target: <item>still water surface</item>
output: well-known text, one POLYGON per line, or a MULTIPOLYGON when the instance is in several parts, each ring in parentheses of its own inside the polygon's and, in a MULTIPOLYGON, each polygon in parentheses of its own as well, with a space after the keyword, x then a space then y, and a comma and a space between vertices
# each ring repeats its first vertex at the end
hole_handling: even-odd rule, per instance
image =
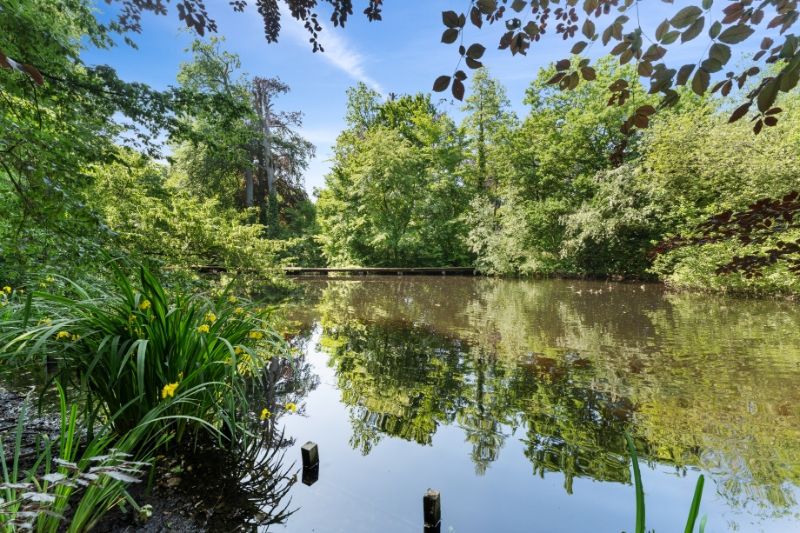
POLYGON ((704 472, 707 481, 700 513, 708 516, 707 531, 800 532, 800 310, 794 303, 666 293, 658 286, 574 281, 527 281, 456 277, 364 277, 353 280, 307 281, 308 297, 290 310, 305 383, 295 394, 301 413, 279 419, 296 443, 287 456, 299 458, 299 446, 310 439, 320 445, 320 480, 310 486, 295 484, 289 494, 295 512, 281 529, 300 532, 419 532, 422 528, 422 495, 429 486, 442 492, 443 533, 633 531, 634 491, 622 432, 631 432, 640 451, 647 504, 647 527, 658 532, 683 531, 695 481, 704 472))

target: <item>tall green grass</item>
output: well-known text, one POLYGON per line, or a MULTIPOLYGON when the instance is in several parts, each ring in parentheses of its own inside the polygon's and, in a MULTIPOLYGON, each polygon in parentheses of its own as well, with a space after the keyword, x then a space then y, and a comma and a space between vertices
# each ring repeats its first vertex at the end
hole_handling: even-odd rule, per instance
POLYGON ((221 440, 233 438, 243 430, 242 417, 249 413, 246 391, 270 357, 287 353, 284 341, 264 320, 236 298, 224 292, 215 298, 167 291, 147 268, 141 268, 135 283, 119 270, 112 290, 104 292, 64 280, 70 288, 71 297, 36 291, 28 302, 38 315, 47 315, 34 324, 28 322, 29 309, 19 313, 26 315, 8 323, 3 338, 3 358, 16 364, 37 364, 51 369, 51 378, 78 395, 89 430, 97 424, 109 424, 119 437, 134 433, 147 442, 165 435, 180 441, 206 430, 221 440))

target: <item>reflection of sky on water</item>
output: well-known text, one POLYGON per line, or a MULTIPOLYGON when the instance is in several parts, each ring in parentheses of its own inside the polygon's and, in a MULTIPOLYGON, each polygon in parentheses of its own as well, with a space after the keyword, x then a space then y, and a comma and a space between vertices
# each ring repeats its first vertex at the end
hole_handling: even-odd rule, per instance
POLYGON ((306 418, 286 417, 287 431, 301 444, 310 439, 320 444, 320 481, 311 487, 296 485, 292 504, 301 507, 288 523, 289 531, 419 531, 422 495, 429 486, 442 491, 444 531, 631 531, 633 522, 634 498, 624 451, 615 436, 630 425, 644 454, 655 459, 643 467, 649 528, 664 531, 682 530, 700 464, 708 476, 701 513, 709 515, 708 531, 796 531, 800 447, 797 390, 800 355, 799 313, 783 303, 669 295, 651 287, 572 282, 535 282, 429 278, 331 283, 314 297, 320 303, 304 312, 307 358, 322 382, 305 400, 306 418))

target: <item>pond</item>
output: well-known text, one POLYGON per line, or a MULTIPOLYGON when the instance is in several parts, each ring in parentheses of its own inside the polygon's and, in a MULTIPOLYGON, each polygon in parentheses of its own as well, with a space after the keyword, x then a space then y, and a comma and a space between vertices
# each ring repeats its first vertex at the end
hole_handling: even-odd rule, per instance
POLYGON ((419 276, 306 281, 308 298, 288 311, 298 330, 293 341, 303 355, 299 360, 312 383, 298 401, 299 415, 280 418, 295 443, 288 456, 300 458, 299 446, 309 440, 318 443, 320 452, 319 480, 312 485, 296 484, 289 493, 294 514, 277 530, 331 532, 419 532, 422 528, 422 496, 429 487, 442 493, 442 532, 633 531, 635 506, 630 463, 623 434, 630 431, 640 451, 647 506, 647 527, 658 532, 683 531, 697 477, 705 473, 706 483, 700 516, 708 515, 707 531, 799 531, 800 519, 800 309, 791 302, 750 300, 695 294, 670 294, 658 285, 553 280, 535 281, 419 276))

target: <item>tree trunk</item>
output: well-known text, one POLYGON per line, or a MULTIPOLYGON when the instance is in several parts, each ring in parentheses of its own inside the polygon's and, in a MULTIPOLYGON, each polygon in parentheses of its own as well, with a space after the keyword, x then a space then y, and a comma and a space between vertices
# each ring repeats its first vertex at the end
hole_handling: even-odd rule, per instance
POLYGON ((254 185, 253 170, 248 167, 245 171, 245 207, 249 208, 253 207, 254 203, 254 185))
POLYGON ((260 123, 262 131, 263 171, 266 175, 266 190, 262 192, 259 202, 261 213, 260 212, 261 223, 267 227, 267 234, 270 236, 275 236, 277 232, 277 198, 275 190, 275 169, 273 160, 271 131, 269 114, 271 105, 268 94, 264 93, 262 96, 261 106, 258 106, 260 123))

